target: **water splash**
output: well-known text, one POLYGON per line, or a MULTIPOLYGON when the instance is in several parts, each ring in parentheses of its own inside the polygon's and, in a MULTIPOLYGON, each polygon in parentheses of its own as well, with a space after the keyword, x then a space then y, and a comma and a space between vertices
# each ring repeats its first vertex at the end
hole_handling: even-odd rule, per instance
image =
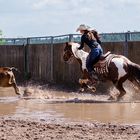
MULTIPOLYGON (((139 101, 140 99, 140 91, 137 86, 133 85, 131 82, 127 81, 124 83, 124 87, 126 91, 126 94, 123 98, 124 101, 128 101, 132 102, 135 101, 139 101)), ((119 93, 119 92, 115 87, 111 87, 113 88, 110 88, 109 94, 115 96, 113 95, 118 95, 119 93)))
POLYGON ((46 100, 52 101, 55 100, 53 101, 60 100, 95 100, 100 101, 107 100, 108 96, 109 95, 103 95, 101 96, 97 94, 95 95, 87 93, 83 93, 75 92, 77 91, 71 92, 66 90, 62 91, 63 90, 54 89, 44 88, 44 86, 29 86, 25 87, 20 87, 20 88, 24 93, 25 89, 29 89, 28 90, 31 94, 32 95, 26 97, 28 98, 41 99, 43 103, 46 100))

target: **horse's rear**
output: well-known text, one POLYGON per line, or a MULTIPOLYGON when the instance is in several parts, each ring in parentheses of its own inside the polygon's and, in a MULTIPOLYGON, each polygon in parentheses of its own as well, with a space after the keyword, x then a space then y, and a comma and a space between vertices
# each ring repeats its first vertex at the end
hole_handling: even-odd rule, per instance
POLYGON ((130 63, 129 66, 129 80, 136 85, 137 85, 137 86, 140 90, 140 66, 139 65, 134 63, 130 63))
POLYGON ((111 61, 109 65, 109 69, 110 75, 109 75, 111 79, 114 83, 120 80, 124 81, 126 79, 127 81, 127 79, 131 81, 131 82, 136 81, 137 83, 138 84, 139 84, 138 86, 140 86, 140 70, 140 66, 139 65, 132 62, 127 58, 121 55, 116 55, 111 61))
MULTIPOLYGON (((103 81, 104 80, 108 80, 112 81, 115 86, 119 91, 120 93, 117 98, 117 100, 121 99, 126 93, 125 88, 124 90, 123 84, 126 80, 130 80, 132 82, 140 88, 140 67, 139 65, 132 62, 128 59, 125 57, 121 55, 117 55, 109 53, 107 53, 104 57, 100 57, 102 58, 94 65, 94 69, 97 74, 99 78, 99 80, 103 81)), ((110 99, 113 99, 113 97, 110 97, 110 99)))
POLYGON ((113 83, 119 91, 120 93, 117 98, 118 100, 122 98, 126 93, 125 88, 124 90, 123 83, 127 80, 128 80, 132 82, 138 86, 139 89, 140 87, 140 66, 132 62, 128 59, 125 57, 121 55, 116 55, 110 62, 108 69, 109 70, 108 77, 113 83))

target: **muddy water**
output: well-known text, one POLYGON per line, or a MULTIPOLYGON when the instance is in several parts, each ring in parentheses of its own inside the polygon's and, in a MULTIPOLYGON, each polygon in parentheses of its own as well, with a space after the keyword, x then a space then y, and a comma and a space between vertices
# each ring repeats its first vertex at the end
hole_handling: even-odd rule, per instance
POLYGON ((5 89, 0 89, 0 116, 11 116, 27 118, 40 119, 47 120, 68 121, 97 121, 105 123, 108 122, 122 123, 131 124, 140 124, 140 103, 133 103, 135 102, 125 103, 56 103, 52 101, 67 100, 73 100, 78 99, 87 100, 91 99, 92 100, 98 100, 102 97, 102 100, 106 100, 108 96, 95 96, 88 94, 87 95, 83 94, 69 93, 54 91, 47 91, 37 90, 36 88, 36 94, 34 90, 34 96, 31 98, 27 100, 28 99, 19 99, 17 96, 16 97, 12 88, 9 88, 5 89), (48 102, 51 100, 52 102, 48 102))

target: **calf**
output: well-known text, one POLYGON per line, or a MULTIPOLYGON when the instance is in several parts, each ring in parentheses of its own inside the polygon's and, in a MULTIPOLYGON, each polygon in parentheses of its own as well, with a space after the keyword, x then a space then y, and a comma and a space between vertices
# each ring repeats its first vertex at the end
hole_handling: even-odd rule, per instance
POLYGON ((13 68, 5 67, 0 67, 0 87, 13 87, 15 89, 15 93, 18 95, 20 95, 19 88, 17 86, 14 74, 12 70, 15 70, 13 69, 18 70, 16 68, 12 67, 13 68))

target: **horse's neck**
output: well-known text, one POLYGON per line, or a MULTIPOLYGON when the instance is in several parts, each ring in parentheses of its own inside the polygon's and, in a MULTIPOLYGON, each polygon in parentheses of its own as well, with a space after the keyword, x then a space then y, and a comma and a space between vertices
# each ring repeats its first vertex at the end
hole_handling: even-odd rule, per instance
POLYGON ((76 53, 78 57, 78 58, 82 60, 84 57, 86 59, 88 55, 88 53, 82 50, 78 50, 76 53))
POLYGON ((81 60, 82 64, 82 69, 86 69, 86 63, 87 57, 89 53, 86 52, 82 50, 78 50, 78 46, 76 49, 75 45, 72 49, 73 53, 76 58, 81 60))
POLYGON ((78 48, 74 47, 73 46, 72 50, 75 57, 82 60, 83 56, 85 58, 87 58, 88 54, 88 53, 82 50, 78 50, 78 48))

